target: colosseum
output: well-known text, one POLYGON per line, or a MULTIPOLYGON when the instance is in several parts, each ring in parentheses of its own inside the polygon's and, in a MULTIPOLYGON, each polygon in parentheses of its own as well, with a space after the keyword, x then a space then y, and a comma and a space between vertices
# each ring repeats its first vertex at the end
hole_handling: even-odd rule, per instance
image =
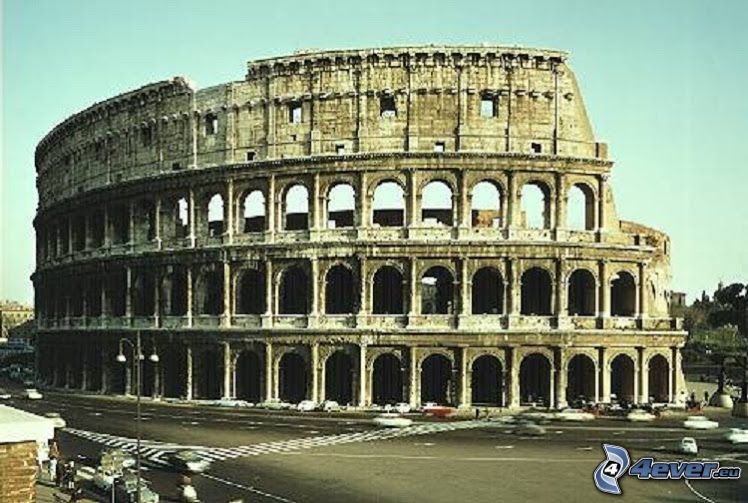
POLYGON ((61 122, 38 143, 35 158, 39 203, 36 219, 37 268, 33 276, 39 333, 37 362, 40 381, 52 387, 115 394, 135 393, 132 368, 116 361, 124 342, 140 334, 144 349, 142 394, 191 400, 233 398, 251 401, 333 400, 359 407, 397 402, 516 407, 532 404, 561 407, 574 401, 674 402, 684 390, 680 350, 685 339, 680 321, 669 316, 670 240, 662 232, 618 218, 609 176, 613 165, 606 144, 596 141, 568 55, 560 51, 484 45, 406 47, 302 52, 249 62, 245 79, 198 90, 184 77, 149 84, 93 105, 61 122))

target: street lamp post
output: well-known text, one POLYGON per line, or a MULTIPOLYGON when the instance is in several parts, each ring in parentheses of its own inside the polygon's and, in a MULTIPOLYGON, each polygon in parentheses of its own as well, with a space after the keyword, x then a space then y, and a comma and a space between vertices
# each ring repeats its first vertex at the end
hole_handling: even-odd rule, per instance
MULTIPOLYGON (((129 338, 121 338, 119 341, 119 353, 115 359, 120 363, 126 363, 127 359, 124 354, 124 342, 129 345, 133 353, 133 366, 135 367, 136 379, 136 472, 137 480, 136 499, 137 503, 141 503, 141 403, 142 371, 142 363, 144 359, 141 348, 141 334, 139 330, 136 333, 136 340, 135 345, 129 338)), ((154 349, 153 353, 150 355, 149 360, 154 363, 158 362, 159 358, 154 349)))

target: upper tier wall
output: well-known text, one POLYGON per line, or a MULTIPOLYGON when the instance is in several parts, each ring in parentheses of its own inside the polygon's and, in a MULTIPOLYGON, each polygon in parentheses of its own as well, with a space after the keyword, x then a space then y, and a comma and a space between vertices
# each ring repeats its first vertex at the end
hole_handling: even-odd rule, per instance
POLYGON ((532 152, 582 158, 606 157, 606 146, 596 143, 573 72, 566 66, 564 52, 496 47, 423 47, 308 53, 250 62, 246 80, 194 91, 183 77, 155 83, 101 102, 59 124, 38 144, 36 158, 41 207, 86 190, 169 171, 256 160, 355 152, 433 151, 437 144, 446 151, 494 152, 532 152), (481 101, 492 100, 496 111, 490 118, 481 113, 481 101), (394 105, 394 113, 382 113, 383 105, 394 105))

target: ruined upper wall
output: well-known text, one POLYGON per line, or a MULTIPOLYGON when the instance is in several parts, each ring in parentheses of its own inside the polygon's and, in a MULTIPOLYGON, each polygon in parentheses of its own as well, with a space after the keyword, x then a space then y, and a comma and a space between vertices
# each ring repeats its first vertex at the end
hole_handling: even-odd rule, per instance
POLYGON ((570 157, 606 158, 606 146, 596 143, 573 72, 568 68, 564 52, 492 46, 426 46, 379 49, 309 52, 250 62, 245 80, 194 91, 183 77, 151 84, 97 104, 61 123, 40 142, 35 155, 41 206, 93 188, 171 171, 258 160, 305 156, 379 152, 432 151, 439 147, 448 152, 537 153, 570 157), (481 100, 494 100, 495 114, 489 118, 481 115, 481 100), (393 112, 381 113, 386 102, 395 106, 393 112))

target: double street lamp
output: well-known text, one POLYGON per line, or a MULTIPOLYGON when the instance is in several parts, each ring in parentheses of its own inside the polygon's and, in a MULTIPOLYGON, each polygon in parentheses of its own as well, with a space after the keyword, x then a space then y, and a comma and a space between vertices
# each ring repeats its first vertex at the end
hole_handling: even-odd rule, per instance
MULTIPOLYGON (((116 358, 116 361, 123 364, 128 362, 123 350, 126 343, 132 351, 133 357, 133 366, 135 367, 136 379, 136 430, 137 434, 136 453, 136 465, 137 487, 136 494, 137 502, 141 503, 141 398, 142 376, 142 364, 145 358, 142 353, 141 342, 141 334, 139 330, 136 333, 136 341, 134 344, 129 338, 121 338, 119 341, 119 352, 116 358)), ((159 357, 154 349, 148 360, 154 363, 159 363, 159 357)))

